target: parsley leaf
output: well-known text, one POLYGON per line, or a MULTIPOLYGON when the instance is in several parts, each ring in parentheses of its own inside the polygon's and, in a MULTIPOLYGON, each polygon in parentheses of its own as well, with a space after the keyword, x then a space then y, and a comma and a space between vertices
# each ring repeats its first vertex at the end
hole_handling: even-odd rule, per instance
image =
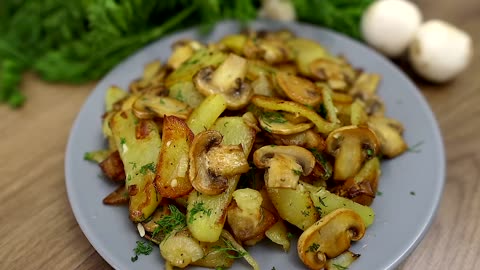
POLYGON ((139 171, 140 173, 144 175, 149 171, 154 172, 152 173, 156 173, 156 168, 154 163, 152 162, 147 164, 146 164, 141 167, 139 171))
POLYGON ((152 252, 153 248, 150 242, 136 241, 137 246, 132 250, 135 252, 135 256, 131 257, 131 261, 134 262, 138 260, 138 255, 148 255, 152 252))

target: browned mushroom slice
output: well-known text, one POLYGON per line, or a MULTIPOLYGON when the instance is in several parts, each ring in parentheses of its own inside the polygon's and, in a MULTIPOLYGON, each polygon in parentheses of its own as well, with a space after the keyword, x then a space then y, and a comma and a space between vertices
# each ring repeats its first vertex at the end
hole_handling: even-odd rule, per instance
POLYGON ((270 39, 268 40, 263 40, 258 43, 259 49, 263 52, 261 56, 267 63, 274 64, 282 63, 290 61, 293 59, 293 53, 289 46, 280 40, 270 39))
POLYGON ((285 72, 277 72, 275 76, 275 82, 276 84, 286 96, 292 100, 301 104, 312 106, 317 106, 322 100, 322 95, 319 89, 314 83, 309 80, 293 75, 289 74, 285 72))
POLYGON ((295 189, 298 184, 300 175, 309 175, 312 171, 315 164, 315 159, 311 152, 299 146, 284 146, 268 145, 256 150, 253 156, 254 163, 259 168, 266 168, 265 177, 266 186, 272 188, 286 188, 295 189))
POLYGON ((362 168, 354 178, 347 179, 341 186, 335 187, 332 191, 343 197, 349 198, 353 201, 363 205, 370 205, 375 197, 377 191, 379 178, 381 173, 379 158, 375 157, 366 162, 362 168))
POLYGON ((176 69, 180 66, 193 55, 194 52, 205 47, 203 45, 197 41, 193 40, 179 40, 172 45, 172 53, 169 59, 168 60, 167 65, 171 68, 175 70, 176 69))
POLYGON ((329 55, 328 51, 324 48, 317 42, 312 40, 301 38, 294 38, 287 41, 287 43, 294 53, 295 55, 295 61, 298 67, 300 73, 305 76, 311 76, 311 72, 309 66, 311 62, 317 59, 322 58, 328 57, 329 55))
POLYGON ((351 245, 351 241, 358 241, 364 236, 365 230, 365 225, 359 215, 350 209, 342 208, 334 211, 323 217, 318 221, 302 233, 298 240, 297 247, 299 257, 306 266, 311 269, 324 269, 328 259, 336 257, 346 251, 351 245))
POLYGON ((396 157, 406 151, 408 147, 402 136, 403 128, 402 124, 396 120, 389 118, 382 117, 378 116, 371 116, 368 121, 368 125, 375 133, 378 137, 380 141, 382 154, 390 158, 396 157))
POLYGON ((107 177, 113 181, 117 182, 121 182, 125 181, 125 177, 126 177, 123 163, 121 159, 118 151, 115 151, 110 154, 106 159, 102 161, 99 165, 103 172, 107 177))
POLYGON ((314 78, 322 81, 326 81, 331 88, 335 90, 345 90, 348 85, 347 79, 345 75, 343 70, 343 66, 336 61, 328 58, 321 58, 323 59, 318 59, 314 61, 310 64, 310 70, 314 78))
POLYGON ((360 254, 356 254, 348 250, 334 258, 330 259, 327 260, 326 270, 341 270, 348 269, 350 265, 360 257, 360 254))
POLYGON ((199 241, 194 238, 188 230, 187 228, 179 230, 174 230, 164 238, 160 244, 160 252, 163 258, 167 261, 174 266, 178 267, 183 268, 196 261, 204 257, 205 255, 204 251, 199 241))
POLYGON ((293 123, 287 120, 283 113, 274 111, 266 111, 261 113, 258 119, 261 127, 266 131, 273 134, 278 134, 287 135, 296 134, 307 130, 313 127, 313 122, 305 122, 293 123))
POLYGON ((257 240, 257 238, 261 239, 264 237, 265 231, 275 223, 276 219, 272 213, 262 207, 262 195, 256 190, 247 188, 245 189, 237 189, 233 194, 233 200, 227 212, 227 221, 236 239, 242 242, 253 239, 257 240))
POLYGON ((127 204, 129 200, 129 194, 127 190, 125 185, 122 185, 116 189, 111 193, 104 198, 103 201, 104 204, 113 205, 127 204))
POLYGON ((168 97, 164 97, 149 95, 143 95, 136 100, 133 104, 132 109, 135 115, 136 116, 141 119, 151 119, 155 117, 163 118, 166 114, 167 115, 175 116, 181 119, 187 119, 190 114, 192 110, 188 105, 173 98, 168 97))
POLYGON ((380 149, 380 145, 376 135, 372 130, 367 127, 347 126, 335 130, 329 134, 326 141, 327 147, 327 152, 331 155, 335 157, 334 172, 334 180, 345 180, 354 177, 360 169, 367 157, 376 156, 380 149))
POLYGON ((315 125, 317 131, 321 133, 327 134, 334 130, 335 128, 339 127, 338 123, 331 123, 327 121, 320 116, 311 108, 299 103, 290 101, 281 100, 281 99, 263 96, 254 96, 252 99, 252 103, 257 106, 265 110, 272 111, 282 111, 287 112, 301 116, 306 118, 310 121, 315 125))
POLYGON ((254 80, 251 84, 253 91, 255 95, 274 96, 275 94, 275 90, 270 80, 268 75, 264 74, 260 74, 257 79, 254 80))
POLYGON ((350 91, 351 94, 355 96, 356 95, 360 93, 365 96, 372 96, 376 94, 376 91, 380 81, 380 77, 378 74, 368 73, 361 73, 355 81, 350 91))
POLYGON ((204 194, 211 195, 221 194, 228 186, 228 176, 244 173, 249 170, 249 166, 241 145, 221 145, 222 135, 217 131, 209 130, 200 133, 195 137, 190 148, 189 157, 190 163, 189 178, 193 187, 198 191, 204 194))
POLYGON ((323 151, 326 146, 325 141, 321 135, 315 132, 311 129, 298 133, 290 135, 285 135, 273 134, 269 135, 272 137, 274 143, 280 145, 293 145, 300 146, 306 148, 312 148, 318 151, 323 151))
POLYGON ((193 78, 193 81, 198 91, 205 95, 221 94, 226 98, 228 108, 234 110, 240 109, 246 106, 249 102, 253 94, 253 90, 250 84, 245 81, 245 77, 247 70, 247 63, 246 59, 231 53, 227 58, 216 70, 211 66, 200 69, 193 78))

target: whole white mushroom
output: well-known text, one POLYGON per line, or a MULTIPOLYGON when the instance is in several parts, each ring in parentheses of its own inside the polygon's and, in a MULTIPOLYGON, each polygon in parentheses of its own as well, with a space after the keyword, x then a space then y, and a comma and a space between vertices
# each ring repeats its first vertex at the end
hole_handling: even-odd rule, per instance
POLYGON ((441 83, 451 80, 467 67, 473 55, 472 39, 467 33, 446 22, 438 20, 431 20, 421 25, 409 47, 409 60, 413 68, 419 75, 432 82, 441 83))
POLYGON ((384 54, 390 57, 398 57, 405 51, 412 40, 416 32, 422 21, 422 15, 418 7, 412 2, 405 0, 381 0, 375 2, 370 5, 362 16, 361 27, 363 37, 366 42, 384 54))

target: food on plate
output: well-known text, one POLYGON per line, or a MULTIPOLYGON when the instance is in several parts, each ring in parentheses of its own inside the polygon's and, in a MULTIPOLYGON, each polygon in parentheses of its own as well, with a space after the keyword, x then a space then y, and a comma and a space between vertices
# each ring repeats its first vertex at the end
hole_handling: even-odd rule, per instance
POLYGON ((292 235, 300 236, 297 247, 299 258, 309 269, 325 269, 346 268, 360 256, 349 251, 351 242, 360 240, 374 220, 374 210, 369 207, 376 195, 380 179, 382 158, 395 158, 408 149, 402 135, 404 128, 400 122, 386 116, 383 103, 376 91, 381 76, 356 69, 343 58, 332 54, 315 41, 298 37, 287 31, 248 31, 226 36, 217 43, 205 44, 192 40, 185 40, 174 43, 172 56, 163 64, 157 59, 146 65, 142 77, 132 82, 127 93, 112 85, 106 92, 106 112, 103 117, 102 131, 108 142, 108 149, 89 152, 84 158, 97 162, 108 179, 120 185, 103 200, 106 205, 129 204, 129 219, 137 226, 140 236, 158 245, 167 269, 192 265, 214 268, 232 266, 235 259, 243 258, 256 270, 260 266, 248 252, 248 247, 265 240, 278 244, 279 252, 289 251, 292 235))

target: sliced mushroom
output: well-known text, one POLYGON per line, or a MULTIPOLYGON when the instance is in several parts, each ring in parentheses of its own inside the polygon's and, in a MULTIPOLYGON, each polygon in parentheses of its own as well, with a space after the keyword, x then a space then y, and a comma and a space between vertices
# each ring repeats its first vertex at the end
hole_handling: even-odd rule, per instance
POLYGON ((322 151, 326 148, 325 141, 322 136, 311 129, 298 133, 289 135, 270 134, 275 144, 284 145, 293 145, 300 146, 306 148, 312 148, 318 151, 322 151))
POLYGON ((322 100, 322 94, 316 85, 312 81, 293 75, 289 74, 285 72, 277 72, 275 76, 275 82, 278 87, 286 96, 292 100, 301 104, 312 106, 317 106, 322 100))
POLYGON ((268 75, 264 74, 260 74, 251 84, 253 91, 255 95, 273 96, 275 95, 275 91, 271 82, 268 75))
POLYGON ((379 158, 375 157, 365 162, 365 164, 356 176, 348 179, 341 185, 333 188, 332 191, 339 195, 350 199, 353 201, 363 205, 370 205, 375 197, 377 191, 379 178, 381 173, 379 158))
POLYGON ((189 172, 189 178, 194 188, 201 193, 209 195, 214 195, 222 193, 228 186, 228 177, 247 172, 249 168, 248 162, 241 145, 221 145, 223 137, 218 131, 209 130, 200 133, 195 137, 192 143, 189 154, 190 165, 189 172))
POLYGON ((327 134, 334 130, 335 128, 339 127, 339 123, 331 123, 327 121, 320 116, 310 107, 297 103, 298 102, 286 101, 281 99, 263 96, 254 96, 252 99, 252 103, 257 106, 265 110, 272 111, 282 111, 287 112, 301 116, 306 118, 310 121, 315 125, 317 131, 321 133, 327 134))
POLYGON ((204 45, 203 45, 197 41, 193 40, 179 40, 172 45, 172 53, 169 59, 168 60, 167 64, 170 68, 174 70, 181 66, 182 64, 192 56, 194 52, 202 48, 204 48, 204 45))
POLYGON ((247 188, 245 189, 238 189, 233 192, 233 200, 227 212, 227 221, 236 239, 242 242, 253 239, 260 240, 264 237, 265 231, 276 222, 275 216, 267 210, 262 207, 262 196, 259 191, 247 188))
POLYGON ((310 65, 310 70, 314 78, 319 80, 326 81, 331 88, 335 90, 345 90, 348 85, 348 80, 343 70, 343 65, 339 64, 338 62, 328 58, 323 58, 313 61, 310 65))
POLYGON ((380 145, 376 135, 372 130, 364 126, 347 126, 335 130, 329 134, 326 141, 327 147, 326 149, 329 154, 335 157, 334 172, 334 180, 345 180, 355 176, 362 166, 364 161, 369 157, 376 156, 380 149, 380 145))
POLYGON ((193 81, 198 91, 205 95, 221 94, 224 95, 227 102, 227 107, 232 110, 237 110, 246 106, 253 95, 253 90, 250 84, 245 81, 245 76, 247 72, 247 60, 234 54, 230 54, 227 58, 215 71, 212 65, 201 69, 193 76, 193 81))
POLYGON ((152 95, 143 95, 136 100, 132 105, 132 109, 135 115, 136 116, 141 119, 151 119, 155 117, 163 118, 166 115, 170 115, 175 116, 181 119, 187 119, 190 114, 192 110, 188 105, 173 98, 156 96, 152 95))
POLYGON ((268 145, 259 149, 254 152, 253 158, 255 165, 259 168, 266 168, 265 177, 266 186, 270 188, 287 188, 294 189, 297 187, 300 175, 309 175, 312 171, 315 165, 315 159, 311 152, 299 146, 284 146, 268 145))
POLYGON ((313 127, 313 122, 305 122, 293 123, 287 120, 287 117, 285 117, 284 113, 273 111, 264 111, 258 118, 260 126, 266 131, 273 134, 278 134, 287 135, 296 134, 307 130, 313 127))
POLYGON ((297 247, 299 257, 306 266, 311 269, 324 269, 328 259, 336 257, 348 249, 351 245, 351 241, 358 241, 364 236, 365 230, 365 225, 359 215, 350 209, 342 208, 334 211, 323 217, 302 233, 298 240, 297 247))
POLYGON ((373 116, 369 118, 367 125, 375 132, 378 137, 380 141, 382 154, 390 158, 396 157, 406 151, 408 147, 405 141, 402 136, 403 128, 402 124, 396 120, 379 116, 373 116))

